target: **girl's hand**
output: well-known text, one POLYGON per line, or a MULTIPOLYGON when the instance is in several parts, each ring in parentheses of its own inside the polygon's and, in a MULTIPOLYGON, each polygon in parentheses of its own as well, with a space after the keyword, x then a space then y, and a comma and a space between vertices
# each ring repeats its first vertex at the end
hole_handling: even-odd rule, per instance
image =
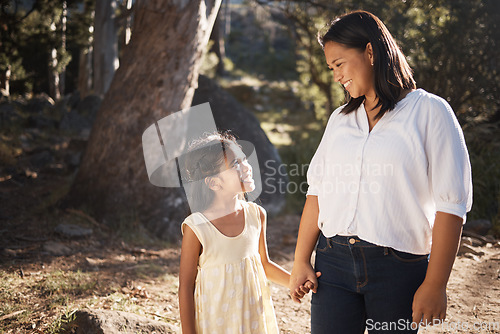
POLYGON ((426 326, 440 323, 445 320, 446 315, 447 301, 446 290, 446 286, 436 285, 424 281, 415 294, 412 307, 413 313, 412 312, 413 323, 420 324, 426 326))
POLYGON ((318 285, 317 277, 318 277, 322 274, 319 272, 315 272, 310 264, 304 264, 302 265, 296 262, 293 267, 289 283, 290 296, 291 296, 293 301, 300 303, 300 299, 311 290, 316 293, 318 285))

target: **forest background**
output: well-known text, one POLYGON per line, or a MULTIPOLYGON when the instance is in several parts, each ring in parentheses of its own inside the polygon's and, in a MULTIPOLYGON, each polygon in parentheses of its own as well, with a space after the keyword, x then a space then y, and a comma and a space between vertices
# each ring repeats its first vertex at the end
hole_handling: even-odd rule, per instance
MULTIPOLYGON (((178 240, 178 222, 187 212, 183 194, 176 190, 152 190, 145 171, 140 136, 147 126, 169 114, 190 106, 199 75, 210 80, 210 84, 230 94, 243 107, 227 111, 226 117, 237 117, 245 109, 257 118, 272 147, 277 148, 280 173, 278 199, 262 200, 274 218, 300 214, 304 200, 305 169, 318 144, 330 113, 344 101, 344 92, 328 70, 316 36, 334 16, 356 9, 370 10, 384 21, 400 45, 414 71, 418 86, 445 98, 453 108, 464 131, 473 169, 474 204, 467 220, 481 222, 492 236, 500 236, 500 26, 500 2, 493 0, 451 0, 269 1, 259 0, 237 1, 95 1, 1 0, 0 39, 0 197, 1 233, 14 241, 12 232, 37 220, 42 229, 51 230, 70 213, 77 224, 91 227, 131 245, 160 245, 178 240), (80 108, 77 112, 90 120, 88 132, 76 135, 60 126, 76 101, 88 101, 90 96, 98 115, 80 108), (32 158, 43 146, 62 151, 73 146, 77 143, 79 154, 70 163, 56 154, 43 166, 33 163, 32 158), (36 193, 36 205, 26 205, 36 187, 45 189, 36 193), (42 108, 31 111, 36 101, 42 108)), ((0 314, 11 314, 18 309, 6 303, 0 314)), ((13 320, 6 328, 17 326, 13 320)))

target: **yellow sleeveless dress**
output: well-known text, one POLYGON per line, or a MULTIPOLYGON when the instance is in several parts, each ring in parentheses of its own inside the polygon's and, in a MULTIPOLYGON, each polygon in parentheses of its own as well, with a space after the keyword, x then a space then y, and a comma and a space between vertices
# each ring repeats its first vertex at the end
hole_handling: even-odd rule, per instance
POLYGON ((245 225, 243 230, 238 236, 230 237, 223 235, 202 213, 194 213, 185 219, 181 226, 184 231, 184 225, 188 225, 195 233, 203 247, 203 251, 199 258, 198 270, 196 278, 194 300, 195 300, 197 333, 259 334, 278 333, 278 328, 267 280, 259 255, 259 240, 261 229, 259 206, 254 203, 242 201, 245 217, 245 225))

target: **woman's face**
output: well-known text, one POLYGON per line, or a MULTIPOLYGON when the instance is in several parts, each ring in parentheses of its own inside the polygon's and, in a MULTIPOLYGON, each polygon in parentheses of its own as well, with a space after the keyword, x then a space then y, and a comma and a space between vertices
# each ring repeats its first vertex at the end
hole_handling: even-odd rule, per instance
POLYGON ((325 44, 324 49, 325 56, 328 67, 333 70, 334 80, 340 83, 349 93, 352 98, 356 98, 364 95, 368 100, 376 97, 374 85, 373 54, 370 42, 363 52, 358 49, 346 47, 346 45, 330 41, 325 44))

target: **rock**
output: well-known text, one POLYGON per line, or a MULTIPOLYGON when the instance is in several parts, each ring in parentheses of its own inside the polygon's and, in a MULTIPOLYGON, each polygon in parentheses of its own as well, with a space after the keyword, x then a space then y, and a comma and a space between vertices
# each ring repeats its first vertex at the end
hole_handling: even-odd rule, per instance
POLYGON ((7 128, 17 123, 21 123, 24 119, 19 111, 20 109, 20 104, 12 102, 5 101, 0 103, 0 122, 2 129, 3 127, 7 128))
POLYGON ((93 231, 92 229, 84 228, 76 225, 70 224, 60 224, 55 228, 55 232, 63 236, 70 238, 80 238, 87 237, 91 235, 92 235, 93 231))
POLYGON ((66 94, 63 98, 56 102, 54 108, 58 116, 60 121, 63 115, 67 113, 71 112, 71 110, 77 109, 78 105, 80 102, 80 96, 78 92, 75 92, 75 93, 67 95, 66 94))
POLYGON ((82 153, 83 152, 70 152, 65 155, 65 161, 68 166, 72 168, 75 168, 79 166, 81 161, 82 153))
POLYGON ((29 100, 24 109, 29 113, 32 114, 41 114, 53 108, 54 104, 55 104, 53 99, 45 93, 41 93, 35 97, 30 100, 29 100))
POLYGON ((77 104, 77 110, 79 114, 84 116, 93 121, 97 112, 98 111, 102 101, 102 98, 97 95, 88 95, 82 100, 77 104))
POLYGON ((473 243, 479 244, 482 246, 486 244, 493 244, 497 242, 497 240, 491 235, 483 235, 485 236, 476 233, 469 230, 463 230, 462 233, 462 237, 466 237, 471 238, 473 243))
POLYGON ((462 237, 461 242, 462 244, 471 246, 476 247, 484 245, 482 241, 475 238, 469 237, 462 237))
POLYGON ((484 252, 473 249, 474 248, 461 242, 457 255, 463 255, 470 254, 478 256, 481 256, 485 254, 484 252))
POLYGON ((59 126, 61 130, 72 133, 77 138, 88 139, 93 122, 101 103, 101 98, 93 95, 89 95, 80 102, 77 107, 68 112, 64 113, 59 126))
POLYGON ((251 87, 246 85, 240 84, 242 85, 234 85, 227 91, 231 94, 237 99, 240 101, 246 101, 250 100, 254 97, 255 93, 255 90, 251 87))
POLYGON ((168 333, 175 333, 179 330, 177 327, 168 323, 153 320, 136 314, 119 311, 103 310, 93 310, 88 309, 84 310, 80 310, 75 313, 75 320, 68 325, 73 329, 72 333, 79 334, 85 334, 89 333, 96 334, 115 334, 131 333, 129 334, 141 333, 145 334, 149 333, 153 334, 168 333))
POLYGON ((29 156, 29 162, 30 166, 36 170, 40 170, 49 165, 55 162, 55 158, 51 152, 47 150, 43 150, 43 151, 33 154, 29 156))
POLYGON ((279 172, 281 164, 281 159, 276 149, 269 140, 256 117, 244 107, 230 94, 225 91, 213 81, 205 76, 200 75, 198 81, 198 87, 194 95, 192 106, 209 102, 218 129, 223 130, 231 130, 239 139, 251 142, 255 147, 258 159, 262 182, 262 192, 257 202, 261 201, 261 203, 270 215, 278 214, 285 204, 285 191, 279 191, 288 181, 287 176, 279 172))
POLYGON ((12 249, 5 248, 1 250, 0 253, 1 254, 7 257, 15 257, 17 256, 17 252, 16 251, 12 249))
POLYGON ((27 128, 43 129, 56 128, 58 121, 54 116, 55 110, 54 105, 54 101, 46 94, 40 94, 35 97, 27 102, 22 108, 22 109, 27 116, 27 118, 24 124, 27 128))
POLYGON ((492 227, 492 222, 486 219, 478 219, 476 220, 468 220, 463 227, 464 231, 470 231, 478 234, 483 236, 487 234, 492 227))
POLYGON ((71 254, 71 249, 63 244, 58 242, 51 241, 47 241, 43 246, 43 250, 51 255, 58 256, 63 256, 71 254))
POLYGON ((69 142, 64 154, 64 160, 67 165, 72 168, 77 168, 80 164, 82 155, 85 149, 87 144, 87 140, 84 140, 76 138, 72 138, 69 142))
POLYGON ((26 126, 30 128, 43 129, 47 129, 56 128, 57 126, 57 121, 45 115, 37 114, 33 114, 28 117, 26 122, 26 126))

